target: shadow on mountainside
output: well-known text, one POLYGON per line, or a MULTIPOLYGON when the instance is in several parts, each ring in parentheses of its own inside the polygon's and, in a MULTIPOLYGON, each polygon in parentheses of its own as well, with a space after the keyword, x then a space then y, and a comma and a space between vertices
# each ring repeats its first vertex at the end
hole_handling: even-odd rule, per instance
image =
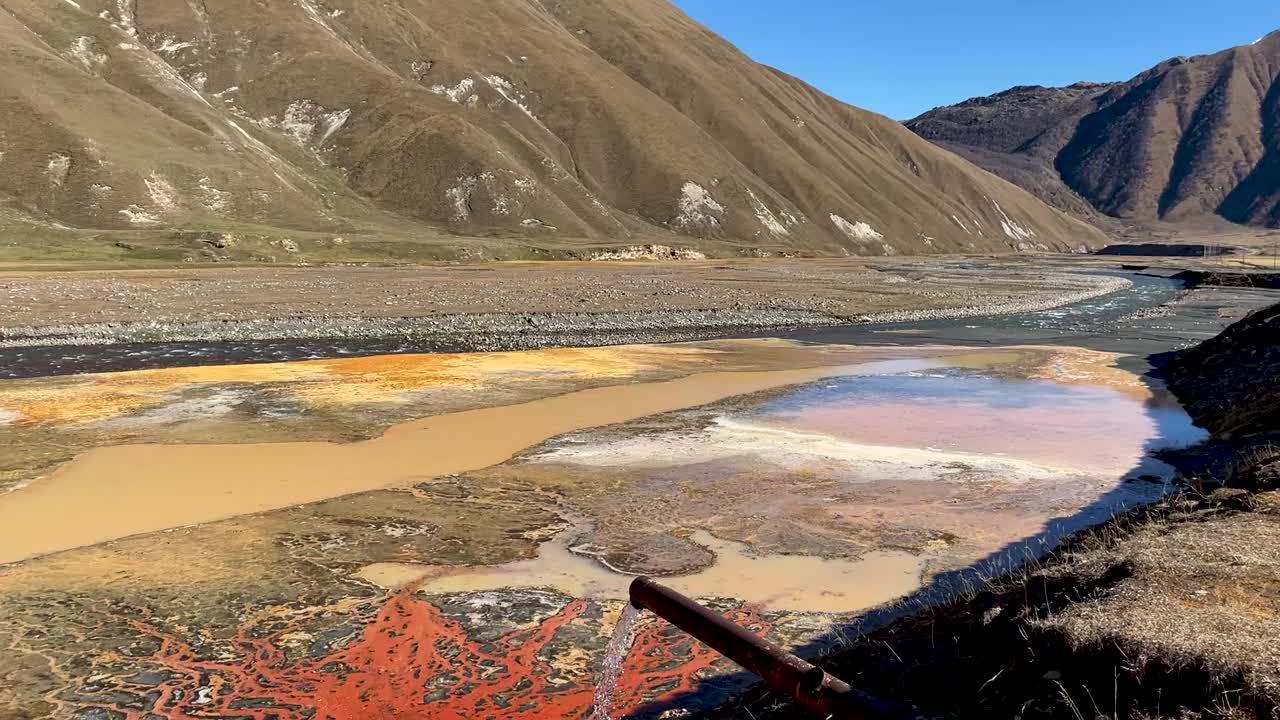
POLYGON ((1232 222, 1240 223, 1261 220, 1274 226, 1280 224, 1280 202, 1273 201, 1270 208, 1259 208, 1258 203, 1266 201, 1268 191, 1280 186, 1280 82, 1271 88, 1264 100, 1262 109, 1264 144, 1264 154, 1253 170, 1223 201, 1217 212, 1232 222))

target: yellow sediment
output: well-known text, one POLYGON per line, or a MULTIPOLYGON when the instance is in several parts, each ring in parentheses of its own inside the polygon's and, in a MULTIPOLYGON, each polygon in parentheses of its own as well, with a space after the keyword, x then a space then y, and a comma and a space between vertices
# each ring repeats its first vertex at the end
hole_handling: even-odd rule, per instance
POLYGON ((1152 395, 1151 389, 1142 377, 1118 366, 1118 362, 1123 356, 1116 353, 1069 347, 1032 347, 1049 351, 1046 360, 1029 374, 1032 379, 1050 380, 1059 383, 1110 387, 1137 399, 1144 400, 1152 395))
POLYGON ((437 355, 389 355, 315 362, 327 373, 324 381, 303 384, 291 389, 291 395, 308 405, 346 405, 376 402, 395 402, 409 392, 440 388, 479 389, 490 387, 497 380, 516 382, 552 379, 574 381, 593 379, 623 380, 656 370, 677 370, 686 362, 704 362, 715 351, 690 345, 657 345, 592 348, 570 348, 515 352, 437 355))
POLYGON ((210 366, 119 372, 62 378, 23 380, 0 383, 0 409, 13 416, 15 425, 84 423, 124 416, 171 402, 173 393, 199 386, 224 385, 279 385, 288 396, 310 407, 357 405, 400 401, 409 393, 427 390, 474 390, 492 386, 495 381, 510 383, 553 380, 576 381, 595 379, 615 380, 635 377, 649 371, 673 371, 687 364, 703 362, 717 350, 689 345, 554 349, 523 352, 393 355, 263 364, 210 366))
POLYGON ((192 386, 227 384, 303 383, 325 378, 325 367, 310 363, 213 366, 94 374, 94 375, 10 381, 0 384, 0 407, 16 416, 16 425, 81 423, 118 417, 165 404, 171 400, 169 394, 192 386))
POLYGON ((225 445, 131 445, 97 448, 84 453, 48 477, 0 497, 0 564, 139 534, 277 509, 380 488, 407 485, 434 477, 475 470, 503 462, 516 453, 562 434, 714 402, 734 396, 851 373, 850 365, 774 371, 701 373, 670 381, 595 388, 521 404, 442 415, 397 425, 379 438, 354 444, 300 443, 225 445))
MULTIPOLYGON (((916 590, 921 584, 925 559, 903 552, 874 551, 858 559, 827 559, 808 556, 750 555, 742 545, 717 538, 701 530, 690 536, 717 556, 713 565, 695 574, 661 579, 668 586, 692 597, 732 597, 775 610, 802 612, 856 612, 880 605, 916 590)), ((578 598, 626 599, 632 577, 611 571, 594 560, 572 553, 562 537, 542 545, 538 557, 497 566, 450 567, 381 562, 361 569, 356 576, 381 587, 393 590, 412 585, 423 591, 444 594, 509 589, 550 588, 578 598)))
POLYGON ((198 583, 224 590, 272 576, 271 563, 277 561, 271 550, 275 536, 254 523, 228 523, 210 527, 201 536, 203 544, 195 544, 181 532, 158 533, 143 540, 145 548, 133 543, 124 548, 103 545, 84 548, 43 558, 38 562, 16 564, 0 567, 0 592, 93 591, 110 588, 115 592, 145 589, 177 588, 187 592, 198 583))

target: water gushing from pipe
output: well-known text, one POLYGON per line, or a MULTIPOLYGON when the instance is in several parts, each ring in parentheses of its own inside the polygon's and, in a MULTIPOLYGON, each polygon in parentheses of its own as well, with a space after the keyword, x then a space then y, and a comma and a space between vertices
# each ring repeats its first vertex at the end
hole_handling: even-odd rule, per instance
POLYGON ((604 658, 601 673, 594 697, 594 709, 590 720, 612 720, 613 706, 623 665, 631 649, 634 639, 634 626, 642 611, 628 603, 623 609, 613 633, 604 658))

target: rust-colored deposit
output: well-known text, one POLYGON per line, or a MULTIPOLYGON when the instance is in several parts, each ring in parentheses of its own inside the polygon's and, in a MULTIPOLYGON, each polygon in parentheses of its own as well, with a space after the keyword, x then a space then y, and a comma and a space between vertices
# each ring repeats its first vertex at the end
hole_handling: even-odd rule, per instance
MULTIPOLYGON (((130 662, 168 676, 161 684, 132 687, 128 679, 114 680, 116 686, 100 688, 97 697, 120 697, 128 700, 78 703, 81 710, 101 709, 129 720, 188 720, 192 718, 233 717, 255 720, 365 720, 369 718, 431 718, 435 720, 469 720, 486 717, 520 720, 585 717, 592 710, 595 668, 577 668, 552 660, 558 634, 581 622, 592 605, 575 599, 551 617, 488 642, 470 639, 463 627, 422 598, 408 591, 392 596, 355 640, 325 656, 294 658, 282 647, 297 628, 288 626, 265 635, 246 625, 234 638, 235 654, 220 653, 213 659, 183 639, 141 620, 130 621, 136 631, 158 643, 157 652, 130 662)), ((640 629, 620 682, 615 702, 619 714, 628 714, 650 704, 662 703, 695 688, 699 675, 721 660, 713 651, 657 620, 640 629)), ((769 628, 750 610, 738 610, 728 616, 760 633, 769 628)))

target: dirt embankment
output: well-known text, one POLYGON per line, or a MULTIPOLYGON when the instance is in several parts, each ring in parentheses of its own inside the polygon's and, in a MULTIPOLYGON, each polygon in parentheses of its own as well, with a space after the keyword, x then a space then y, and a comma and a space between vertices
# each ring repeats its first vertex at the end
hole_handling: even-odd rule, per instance
POLYGON ((1220 436, 1234 437, 1275 431, 1280 428, 1280 304, 1255 313, 1230 327, 1215 339, 1181 353, 1170 366, 1170 385, 1200 425, 1220 436))
POLYGON ((1215 287, 1243 287, 1269 289, 1280 289, 1280 273, 1274 272, 1229 270, 1217 269, 1191 269, 1177 273, 1173 278, 1184 282, 1190 287, 1210 286, 1215 287))
MULTIPOLYGON (((867 619, 863 629, 845 630, 823 665, 857 687, 902 707, 902 717, 937 718, 1202 718, 1275 718, 1280 711, 1280 447, 1273 443, 1280 430, 1280 305, 1252 314, 1212 340, 1170 358, 1171 385, 1198 422, 1215 433, 1214 441, 1182 457, 1188 482, 1183 492, 1068 539, 1052 556, 1008 577, 948 577, 949 599, 939 604, 940 587, 867 619)), ((803 716, 778 698, 757 692, 709 715, 716 718, 786 718, 803 716)))

